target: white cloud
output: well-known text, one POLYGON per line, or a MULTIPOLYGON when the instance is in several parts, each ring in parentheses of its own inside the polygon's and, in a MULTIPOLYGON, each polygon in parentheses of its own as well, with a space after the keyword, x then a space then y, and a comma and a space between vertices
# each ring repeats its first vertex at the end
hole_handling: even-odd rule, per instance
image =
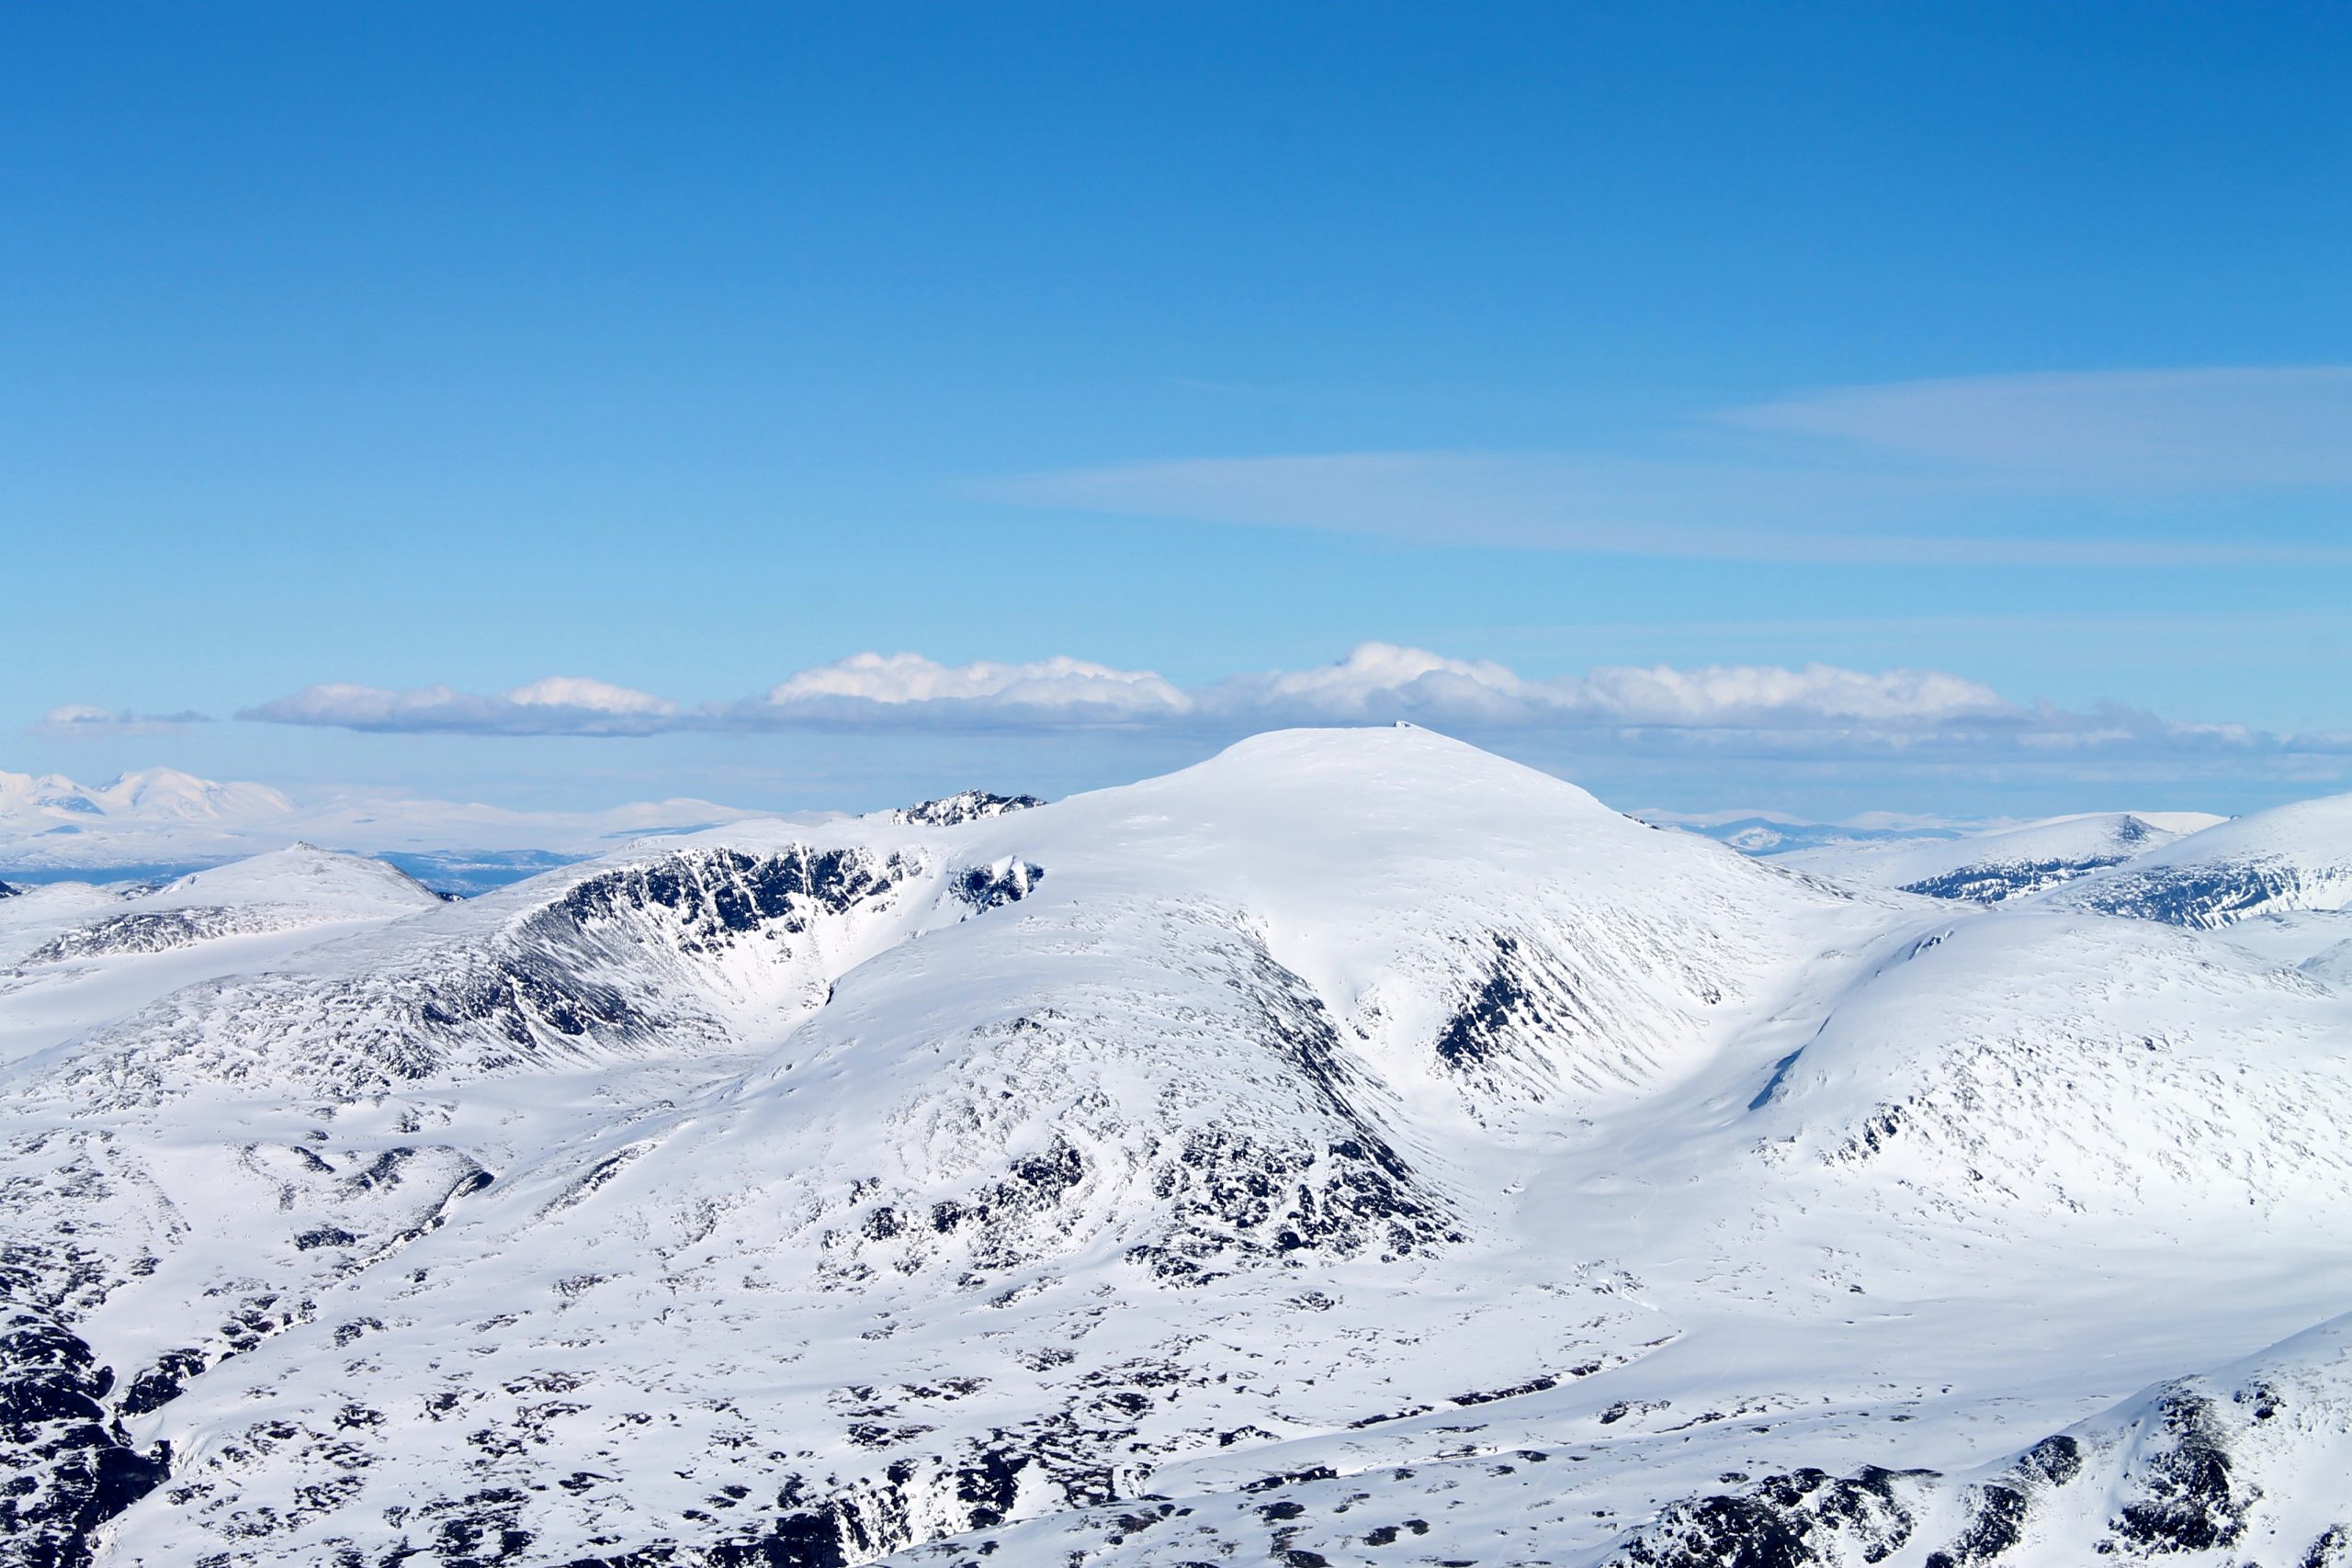
POLYGON ((951 667, 911 653, 884 655, 869 652, 797 673, 773 687, 764 696, 729 710, 733 722, 746 726, 818 722, 888 722, 899 717, 943 724, 960 718, 994 724, 1019 717, 1041 724, 1129 723, 1182 716, 1193 710, 1189 695, 1154 672, 1120 670, 1063 656, 1028 663, 977 662, 951 667))
POLYGON ((1932 757, 2162 754, 2340 756, 2352 748, 2346 736, 2272 736, 2234 725, 2180 723, 2113 704, 2079 711, 2020 703, 1955 673, 1926 670, 1865 671, 1831 666, 1600 667, 1558 678, 1531 679, 1501 664, 1373 641, 1329 665, 1238 674, 1187 690, 1158 674, 1069 659, 947 665, 916 655, 866 653, 792 674, 761 695, 731 704, 684 705, 585 678, 553 678, 494 695, 471 695, 438 686, 401 692, 340 684, 317 685, 240 715, 259 721, 373 730, 519 735, 622 736, 689 731, 875 730, 1023 733, 1129 728, 1227 736, 1292 725, 1348 725, 1408 720, 1471 736, 1550 738, 1585 750, 1827 757, 1871 752, 1932 757))
POLYGON ((1472 728, 1648 728, 1700 730, 1872 727, 1908 733, 1964 721, 2021 722, 2025 714, 1986 686, 1942 672, 1900 670, 1872 674, 1817 664, 1804 667, 1713 666, 1694 669, 1607 667, 1550 681, 1529 680, 1498 664, 1450 659, 1421 649, 1369 642, 1332 666, 1232 678, 1200 694, 1202 709, 1243 720, 1306 723, 1381 721, 1398 718, 1472 728))
POLYGON ((561 709, 616 715, 664 716, 675 712, 675 705, 666 699, 592 678, 558 676, 544 678, 503 694, 505 701, 521 707, 561 709))
POLYGON ((239 719, 372 731, 540 735, 642 735, 674 727, 677 706, 665 699, 591 678, 548 677, 492 696, 463 694, 443 684, 399 691, 343 682, 320 683, 238 713, 239 719))
POLYGON ((149 736, 173 733, 189 725, 209 722, 208 716, 192 711, 161 715, 143 715, 126 710, 112 710, 92 705, 72 704, 51 708, 29 728, 31 733, 49 739, 92 738, 112 736, 149 736))
POLYGON ((1765 666, 1712 666, 1686 671, 1668 667, 1598 669, 1579 682, 1562 682, 1573 705, 1624 723, 1662 726, 1758 725, 1822 722, 1929 726, 1961 721, 2018 718, 2019 711, 1988 687, 1955 675, 1934 671, 1897 670, 1872 674, 1815 663, 1795 670, 1765 666))
POLYGON ((1417 649, 1370 641, 1358 647, 1338 663, 1304 670, 1233 677, 1203 694, 1210 709, 1240 716, 1271 717, 1294 715, 1299 722, 1351 722, 1379 721, 1416 714, 1434 721, 1442 717, 1507 723, 1521 721, 1542 705, 1541 689, 1498 663, 1454 660, 1417 649))

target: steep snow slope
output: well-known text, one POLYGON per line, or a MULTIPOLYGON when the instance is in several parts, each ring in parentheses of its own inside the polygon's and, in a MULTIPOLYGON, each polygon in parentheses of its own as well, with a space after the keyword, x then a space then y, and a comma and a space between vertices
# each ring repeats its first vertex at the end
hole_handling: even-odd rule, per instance
POLYGON ((11 1303, 0 1443, 35 1484, 0 1504, 22 1562, 585 1564, 1136 1561, 1770 1562, 2075 1560, 2088 1531, 2138 1553, 2136 1499, 2208 1508, 2214 1445, 2244 1521, 2181 1562, 2317 1532, 2348 1399, 2335 1328, 2173 1402, 2134 1392, 2246 1356, 2340 1312, 2352 1279, 2346 990, 2220 938, 2132 921, 1849 892, 1622 818, 1576 789, 1419 730, 1268 735, 1183 773, 1045 807, 943 803, 873 818, 760 825, 644 846, 463 906, 439 906, 162 1002, 20 1065, 5 1087, 11 1303), (2040 1502, 2057 1434, 2080 1459, 2063 1506, 2040 1502), (2227 1399, 2260 1378, 2291 1393, 2276 1426, 2227 1399), (2030 1526, 1997 1553, 2007 1486, 2030 1526))
POLYGON ((1850 882, 1979 903, 1996 903, 2041 891, 2149 853, 2223 818, 2190 813, 2112 813, 2064 817, 1950 840, 1884 845, 1853 844, 1791 852, 1781 863, 1850 882))
POLYGON ((2303 802, 2235 818, 2186 836, 2126 865, 2090 878, 2051 897, 2060 907, 2145 918, 2194 928, 2212 928, 2267 912, 2303 909, 2336 910, 2352 904, 2352 794, 2303 802))

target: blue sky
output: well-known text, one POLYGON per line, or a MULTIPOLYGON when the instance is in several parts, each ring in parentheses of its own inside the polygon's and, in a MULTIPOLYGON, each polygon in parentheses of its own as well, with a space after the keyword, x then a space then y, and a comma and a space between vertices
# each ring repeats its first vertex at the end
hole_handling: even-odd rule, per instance
POLYGON ((2352 22, 2340 6, 636 7, 13 7, 0 22, 0 486, 9 581, 0 767, 92 776, 157 762, 314 792, 365 786, 566 807, 684 793, 754 806, 864 805, 955 782, 1065 790, 1168 766, 1261 722, 1411 716, 1471 732, 1634 804, 1969 811, 2260 804, 2345 785, 2352 578, 2352 22), (865 652, 1028 671, 931 695, 825 677, 780 705, 771 689, 865 652), (1056 658, 1160 681, 1177 699, 1111 705, 1056 658), (1764 679, 1812 666, 1949 676, 1931 688, 1764 679), (1632 689, 1595 670, 1750 671, 1632 689), (563 701, 501 698, 555 676, 610 683, 563 701), (1372 642, 1445 660, 1339 660, 1372 642))

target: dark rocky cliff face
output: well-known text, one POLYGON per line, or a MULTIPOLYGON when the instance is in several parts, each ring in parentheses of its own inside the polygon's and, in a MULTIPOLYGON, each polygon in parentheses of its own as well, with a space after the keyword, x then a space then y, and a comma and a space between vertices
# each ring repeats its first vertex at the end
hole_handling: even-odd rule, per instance
MULTIPOLYGON (((90 1537, 101 1526, 158 1485, 168 1472, 168 1450, 142 1453, 130 1445, 104 1404, 116 1383, 111 1369, 98 1365, 88 1345, 49 1314, 16 1299, 0 1299, 0 1560, 27 1568, 81 1568, 91 1561, 90 1537)), ((28 1282, 9 1271, 0 1284, 19 1289, 28 1282)))
POLYGON ((956 827, 1016 811, 1036 807, 1046 804, 1041 798, 1025 795, 1007 796, 977 790, 969 790, 898 809, 890 814, 893 819, 903 824, 944 827, 956 827))

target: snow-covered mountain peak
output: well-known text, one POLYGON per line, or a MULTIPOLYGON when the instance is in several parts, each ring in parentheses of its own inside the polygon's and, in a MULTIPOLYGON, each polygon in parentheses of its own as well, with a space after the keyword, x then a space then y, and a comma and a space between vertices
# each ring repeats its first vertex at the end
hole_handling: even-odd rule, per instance
POLYGON ((105 886, 69 882, 40 885, 10 900, 0 917, 0 996, 15 998, 15 1006, 0 1009, 0 1061, 23 1055, 118 1018, 181 987, 285 958, 317 944, 442 907, 441 897, 384 863, 298 845, 158 884, 105 886))
POLYGON ((33 775, 0 770, 0 805, 15 807, 56 800, 84 793, 72 780, 57 774, 33 775))
POLYGON ((296 812, 293 803, 276 790, 254 784, 220 784, 169 769, 156 768, 124 773, 102 786, 85 786, 60 775, 31 776, 0 772, 0 854, 17 864, 88 863, 73 858, 97 851, 100 864, 153 863, 176 858, 173 850, 153 853, 155 847, 189 841, 204 843, 296 812), (124 846, 110 854, 101 845, 124 846))
POLYGON ((151 818, 224 818, 292 811, 293 804, 285 795, 264 785, 243 783, 220 784, 168 768, 153 768, 127 773, 88 793, 105 810, 151 818))
POLYGON ((2198 811, 2142 811, 2127 814, 2167 835, 2180 836, 2214 827, 2231 819, 2225 815, 2198 811))
POLYGON ((1383 810, 1409 797, 1427 797, 1420 816, 1438 817, 1448 806, 1487 816, 1509 810, 1517 802, 1542 801, 1552 810, 1582 810, 1612 818, 1619 815, 1571 783, 1419 726, 1269 730, 1245 739, 1196 765, 1122 790, 1193 795, 1245 809, 1284 805, 1302 797, 1338 807, 1383 810))
POLYGON ((405 873, 379 860, 321 849, 299 841, 293 845, 185 875, 143 897, 141 903, 156 908, 275 901, 347 912, 355 917, 369 913, 396 914, 436 907, 443 900, 405 873))
MULTIPOLYGON (((51 1029, 70 984, 119 998, 0 1077, 10 1294, 0 1346, 0 1461, 27 1477, 0 1517, 49 1562, 566 1568, 1241 1562, 1829 1568, 2305 1561, 2330 1526, 2309 1478, 2340 1472, 2352 1386, 2337 1328, 2352 1258, 2352 1005, 2317 913, 2294 953, 2024 897, 1996 908, 1831 885, 1623 818, 1574 787, 1421 730, 1268 735, 1170 776, 1019 809, 757 821, 639 843, 461 905, 415 899, 345 858, 296 848, 143 892, 47 886, 0 908, 17 947, 132 909, 369 908, 315 939, 253 932, 22 961, 0 981, 0 1031, 51 1029)), ((2040 825, 2067 845, 2143 844, 2167 827, 2128 815, 2040 825)))
POLYGON ((1216 896, 1250 895, 1292 905, 1329 902, 1334 877, 1388 884, 1380 904, 1445 895, 1443 886, 1408 886, 1415 859, 1426 856, 1503 878, 1539 879, 1570 871, 1598 878, 1646 876, 1666 866, 1706 867, 1736 880, 1751 875, 1732 853, 1707 842, 1677 842, 1611 809, 1571 784, 1419 728, 1280 730, 1250 738, 1199 764, 1140 783, 1076 796, 1023 816, 1001 831, 1030 841, 1048 833, 1095 858, 1116 854, 1122 866, 1152 861, 1156 874, 1216 896))

